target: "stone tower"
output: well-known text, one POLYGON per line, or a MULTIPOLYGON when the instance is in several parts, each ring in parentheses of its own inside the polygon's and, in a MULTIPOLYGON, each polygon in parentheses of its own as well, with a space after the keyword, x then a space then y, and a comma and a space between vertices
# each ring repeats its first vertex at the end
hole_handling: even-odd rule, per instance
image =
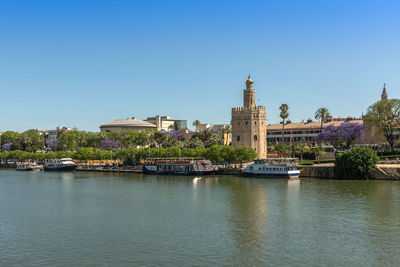
POLYGON ((386 84, 384 84, 383 90, 381 96, 381 100, 388 99, 388 96, 386 90, 386 84))
POLYGON ((257 153, 258 158, 266 158, 267 153, 266 136, 266 108, 262 106, 256 106, 255 101, 255 90, 253 87, 253 82, 249 74, 249 76, 246 82, 246 88, 243 92, 243 107, 232 108, 232 118, 231 122, 232 126, 232 144, 235 148, 241 146, 253 148, 257 153))

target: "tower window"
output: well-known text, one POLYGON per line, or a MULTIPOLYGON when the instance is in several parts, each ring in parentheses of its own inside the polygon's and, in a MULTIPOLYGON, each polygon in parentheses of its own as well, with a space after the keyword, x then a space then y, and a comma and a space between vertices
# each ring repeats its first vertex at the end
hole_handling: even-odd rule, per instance
POLYGON ((247 120, 246 122, 246 126, 248 124, 247 120))
POLYGON ((257 135, 254 135, 254 141, 257 141, 257 135))
POLYGON ((256 124, 257 124, 256 120, 255 123, 256 124))
POLYGON ((238 122, 238 126, 240 123, 241 122, 238 122))
POLYGON ((240 141, 240 136, 238 134, 237 139, 237 141, 240 141))

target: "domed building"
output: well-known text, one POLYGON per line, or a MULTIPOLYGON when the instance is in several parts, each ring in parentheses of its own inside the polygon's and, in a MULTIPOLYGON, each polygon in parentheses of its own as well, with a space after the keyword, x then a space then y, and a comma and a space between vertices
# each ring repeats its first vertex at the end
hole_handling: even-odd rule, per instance
POLYGON ((104 124, 100 126, 100 130, 103 132, 114 132, 118 131, 118 132, 126 130, 135 131, 142 131, 148 129, 157 129, 157 127, 155 124, 145 121, 137 119, 134 117, 131 118, 115 120, 111 122, 104 124))

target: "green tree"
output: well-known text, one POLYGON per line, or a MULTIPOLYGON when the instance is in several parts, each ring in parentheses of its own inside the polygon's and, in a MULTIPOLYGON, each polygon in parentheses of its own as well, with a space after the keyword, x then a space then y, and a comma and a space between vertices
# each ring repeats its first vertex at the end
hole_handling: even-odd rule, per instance
POLYGON ((283 104, 279 107, 280 111, 280 117, 282 120, 282 143, 284 143, 284 131, 285 121, 289 116, 289 111, 288 113, 289 108, 287 104, 283 104))
POLYGON ((257 154, 254 149, 245 147, 236 147, 234 151, 235 156, 235 160, 236 162, 240 162, 241 164, 244 162, 248 162, 254 160, 257 156, 257 154))
POLYGON ((1 142, 0 149, 4 144, 13 143, 11 150, 22 149, 21 144, 20 146, 19 140, 18 138, 20 134, 16 132, 12 131, 6 131, 0 136, 1 138, 1 142))
POLYGON ((44 137, 40 135, 38 131, 34 129, 32 129, 24 132, 20 134, 18 138, 19 142, 21 145, 23 150, 26 151, 31 152, 35 152, 44 148, 44 137))
POLYGON ((285 157, 287 154, 289 150, 289 148, 286 144, 282 143, 278 143, 273 146, 273 151, 278 154, 278 157, 285 157))
POLYGON ((355 147, 350 150, 343 153, 344 154, 338 153, 336 156, 335 168, 334 169, 335 177, 341 179, 368 179, 375 168, 379 158, 377 154, 374 150, 369 147, 355 147))
POLYGON ((156 145, 158 146, 156 147, 161 147, 165 146, 166 148, 167 136, 164 132, 162 132, 158 131, 154 133, 154 138, 153 136, 156 145))
POLYGON ((325 152, 322 146, 318 144, 317 146, 316 144, 316 146, 312 148, 312 150, 314 153, 316 157, 316 158, 319 162, 320 164, 321 157, 324 153, 325 155, 325 152))
POLYGON ((315 113, 315 118, 316 120, 320 120, 321 124, 320 126, 320 130, 322 133, 323 125, 323 124, 325 120, 326 119, 331 116, 331 115, 327 108, 323 107, 320 107, 315 113))
POLYGON ((188 147, 191 148, 204 148, 204 143, 197 137, 193 138, 188 142, 188 147))
POLYGON ((205 143, 205 147, 210 147, 216 145, 218 145, 220 137, 219 139, 219 136, 216 134, 212 134, 208 140, 203 143, 205 143))
POLYGON ((301 162, 303 160, 303 156, 304 152, 305 152, 309 150, 309 148, 306 144, 300 143, 301 144, 297 144, 296 147, 297 152, 300 154, 300 158, 301 162))
POLYGON ((61 151, 76 151, 78 148, 78 131, 66 131, 62 133, 61 133, 58 138, 56 148, 61 151))
POLYGON ((366 122, 371 122, 379 127, 383 132, 390 146, 391 151, 394 151, 394 130, 400 126, 400 99, 385 99, 380 101, 379 101, 369 107, 367 111, 366 118, 366 122))

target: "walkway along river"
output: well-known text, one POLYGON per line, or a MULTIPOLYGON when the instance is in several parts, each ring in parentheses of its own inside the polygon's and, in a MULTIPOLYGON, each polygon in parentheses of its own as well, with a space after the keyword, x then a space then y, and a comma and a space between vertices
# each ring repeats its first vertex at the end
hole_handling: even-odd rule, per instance
POLYGON ((294 266, 397 266, 400 260, 400 183, 393 181, 348 181, 305 179, 296 180, 278 179, 253 179, 230 176, 206 176, 196 180, 192 177, 157 176, 128 173, 77 172, 73 173, 19 172, 12 170, 0 170, 0 266, 72 266, 76 265, 129 266, 294 266))

